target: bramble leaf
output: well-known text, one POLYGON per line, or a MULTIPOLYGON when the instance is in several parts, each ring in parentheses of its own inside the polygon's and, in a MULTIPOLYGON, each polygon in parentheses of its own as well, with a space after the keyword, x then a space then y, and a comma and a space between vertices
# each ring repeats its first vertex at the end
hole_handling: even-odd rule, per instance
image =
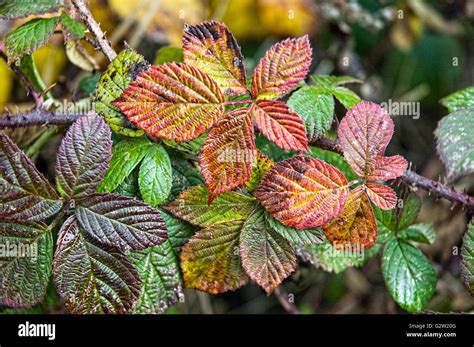
POLYGON ((402 175, 406 171, 408 167, 408 163, 404 157, 398 155, 388 157, 384 156, 380 156, 376 157, 373 166, 367 176, 367 180, 372 181, 385 181, 389 180, 394 179, 402 175))
POLYGON ((194 226, 183 220, 179 219, 175 217, 171 214, 161 209, 160 208, 160 213, 164 221, 165 221, 169 239, 174 250, 175 254, 179 254, 183 245, 188 242, 189 238, 193 235, 197 227, 194 226))
POLYGON ((340 170, 345 176, 348 181, 358 180, 358 176, 354 172, 350 166, 346 161, 343 156, 337 153, 327 150, 322 149, 317 147, 310 146, 311 154, 312 157, 322 160, 329 164, 334 166, 340 170))
POLYGON ((432 225, 428 224, 424 224, 420 223, 421 224, 416 224, 412 225, 405 229, 400 232, 399 236, 403 239, 409 241, 419 242, 420 243, 433 244, 435 240, 435 231, 432 225))
POLYGON ((86 28, 85 25, 71 18, 66 12, 62 12, 60 16, 60 23, 67 38, 80 39, 84 37, 86 28))
POLYGON ((343 211, 333 220, 323 227, 325 235, 330 242, 334 245, 360 245, 367 249, 373 247, 377 239, 377 227, 373 211, 369 201, 361 186, 360 186, 351 191, 348 198, 343 211))
POLYGON ((397 200, 396 192, 391 188, 385 185, 369 183, 367 182, 365 192, 366 190, 367 195, 374 204, 378 207, 384 210, 388 210, 392 209, 396 206, 397 200))
POLYGON ((139 250, 160 244, 167 239, 167 234, 165 224, 160 215, 159 211, 136 199, 116 194, 107 193, 105 194, 97 194, 91 195, 89 199, 81 202, 76 208, 76 214, 79 225, 82 230, 94 240, 100 243, 123 251, 132 250, 139 250))
POLYGON ((62 201, 58 200, 57 194, 46 179, 35 167, 28 157, 0 130, 0 219, 31 221, 42 221, 58 212, 62 205, 62 201))
POLYGON ((29 1, 7 0, 2 0, 0 3, 0 19, 9 19, 22 18, 27 17, 31 15, 39 15, 41 14, 57 12, 64 4, 62 0, 43 0, 29 1))
POLYGON ((321 92, 319 93, 327 93, 332 94, 347 110, 357 105, 361 100, 358 95, 351 90, 341 86, 350 83, 362 83, 362 81, 358 79, 354 78, 350 76, 340 76, 318 75, 312 75, 311 77, 315 84, 315 88, 321 92))
POLYGON ((141 55, 129 48, 127 48, 118 54, 116 58, 111 62, 104 73, 100 77, 99 82, 92 96, 92 99, 95 111, 103 116, 113 131, 126 136, 135 137, 144 135, 144 131, 135 127, 121 112, 121 111, 110 103, 121 95, 123 91, 135 78, 140 72, 149 67, 149 65, 141 55))
POLYGON ((51 233, 46 230, 47 226, 40 222, 11 222, 0 220, 0 243, 1 247, 0 258, 0 304, 13 307, 30 307, 42 301, 45 295, 51 273, 51 267, 53 251, 53 242, 51 233))
POLYGON ((318 159, 301 156, 297 156, 275 164, 267 173, 259 186, 253 193, 268 211, 278 220, 285 225, 299 229, 317 227, 325 224, 340 213, 344 207, 349 191, 345 177, 338 169, 318 159))
POLYGON ((457 178, 474 172, 474 108, 469 109, 462 109, 449 114, 440 121, 435 131, 435 135, 437 139, 437 151, 446 167, 449 178, 457 178))
POLYGON ((431 298, 436 288, 436 274, 427 258, 422 252, 405 241, 392 236, 385 245, 382 260, 382 271, 387 288, 394 299, 402 308, 410 312, 414 312, 422 310, 431 298))
POLYGON ((347 109, 349 109, 355 106, 362 101, 361 100, 360 98, 356 93, 349 89, 344 87, 336 87, 332 92, 332 93, 341 104, 347 109))
POLYGON ((295 91, 290 97, 287 104, 292 109, 304 120, 308 139, 313 141, 321 137, 329 131, 333 122, 334 110, 334 99, 332 95, 326 92, 321 92, 321 90, 313 86, 308 86, 295 91))
POLYGON ((469 87, 458 91, 449 95, 440 100, 441 104, 448 108, 449 112, 454 112, 466 108, 474 108, 474 86, 469 87))
POLYGON ((286 39, 272 46, 260 61, 256 67, 252 79, 252 95, 258 99, 275 99, 280 97, 290 90, 306 77, 311 61, 311 57, 312 53, 309 41, 308 36, 304 36, 296 39, 286 39))
POLYGON ((254 130, 248 108, 240 108, 225 115, 212 129, 204 143, 199 163, 202 174, 209 189, 209 202, 223 192, 228 191, 241 186, 250 179, 252 170, 252 164, 255 154, 254 130))
POLYGON ((235 290, 244 285, 248 279, 242 268, 239 253, 239 238, 244 221, 237 219, 213 224, 207 228, 197 231, 190 239, 188 243, 183 246, 181 256, 181 266, 186 287, 193 288, 213 294, 222 293, 231 290, 235 290))
POLYGON ((8 56, 9 60, 16 62, 23 56, 32 53, 47 42, 57 26, 59 21, 59 17, 53 17, 49 18, 36 18, 29 21, 5 35, 5 49, 8 56))
POLYGON ((471 221, 468 225, 467 230, 464 235, 462 244, 461 253, 461 273, 465 283, 471 294, 474 295, 474 221, 471 221))
POLYGON ((88 196, 94 192, 104 176, 108 166, 112 154, 111 149, 112 144, 110 128, 105 123, 103 119, 94 113, 88 116, 84 116, 77 120, 68 130, 62 141, 57 153, 56 164, 56 180, 58 190, 62 196, 70 198, 83 198, 88 196))
POLYGON ((215 224, 226 221, 239 220, 244 221, 255 207, 255 198, 235 192, 225 192, 221 194, 208 205, 209 190, 203 186, 196 186, 181 193, 177 199, 162 208, 170 212, 174 215, 192 224, 204 227, 209 227, 215 224))
POLYGON ((70 216, 60 230, 53 266, 54 279, 59 295, 63 298, 65 307, 73 314, 93 314, 104 313, 111 314, 128 312, 138 298, 140 290, 140 281, 139 274, 130 261, 125 255, 112 248, 92 242, 82 234, 74 216, 70 216))
POLYGON ((290 110, 286 104, 279 101, 263 100, 259 100, 252 106, 250 111, 254 119, 259 130, 270 140, 275 143, 283 149, 288 150, 309 151, 306 137, 305 125, 303 121, 297 114, 290 110))
POLYGON ((406 228, 413 224, 417 217, 421 207, 421 201, 415 194, 411 193, 403 200, 403 204, 392 210, 384 210, 377 208, 374 209, 374 213, 376 218, 378 229, 383 231, 384 234, 393 234, 406 228))
POLYGON ((265 219, 265 211, 260 208, 253 213, 246 221, 243 226, 240 236, 240 253, 242 260, 242 265, 248 276, 260 286, 269 294, 287 277, 295 270, 297 266, 296 257, 293 249, 288 242, 278 233, 269 227, 265 219))
POLYGON ((138 181, 141 194, 144 201, 153 207, 157 206, 166 200, 171 191, 172 185, 172 171, 171 162, 167 152, 161 145, 154 145, 149 149, 140 166, 139 176, 138 181))
POLYGON ((173 180, 170 197, 168 197, 168 201, 174 200, 176 198, 184 191, 194 186, 204 184, 204 180, 197 166, 192 163, 188 162, 185 157, 182 156, 178 153, 174 152, 170 153, 170 157, 172 166, 173 180))
POLYGON ((274 164, 274 162, 263 154, 260 151, 256 150, 256 155, 254 160, 252 164, 252 171, 250 179, 245 183, 245 188, 246 186, 247 191, 252 192, 260 183, 262 179, 266 173, 274 164))
POLYGON ((101 192, 112 192, 129 176, 142 160, 153 145, 147 138, 130 138, 115 143, 112 149, 112 158, 108 169, 103 180, 97 189, 101 192))
POLYGON ((139 297, 133 308, 133 313, 162 313, 168 308, 178 301, 182 293, 182 282, 178 260, 173 250, 171 243, 168 239, 163 244, 148 248, 141 251, 129 253, 129 257, 140 275, 141 284, 141 288, 139 297))
POLYGON ((338 130, 338 137, 344 152, 344 156, 355 172, 360 177, 366 177, 372 170, 375 166, 375 161, 378 157, 383 155, 388 144, 393 134, 393 122, 387 112, 377 104, 369 102, 362 102, 350 109, 343 118, 340 123, 338 130))
POLYGON ((217 84, 226 95, 231 94, 240 94, 247 93, 245 67, 244 69, 243 58, 239 45, 227 27, 223 24, 215 21, 205 22, 196 25, 185 25, 183 37, 183 54, 184 62, 189 65, 194 66, 209 75, 217 84))
POLYGON ((112 104, 122 110, 127 118, 150 135, 176 141, 189 141, 201 135, 209 129, 224 112, 224 98, 218 86, 208 75, 193 67, 182 63, 168 63, 163 65, 153 66, 147 70, 140 73, 137 77, 112 104))

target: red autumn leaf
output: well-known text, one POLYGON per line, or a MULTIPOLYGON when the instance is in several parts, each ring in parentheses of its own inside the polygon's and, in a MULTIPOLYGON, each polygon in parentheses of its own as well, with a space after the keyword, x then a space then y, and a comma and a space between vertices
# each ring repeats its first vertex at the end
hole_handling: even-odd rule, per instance
POLYGON ((224 24, 213 21, 211 22, 206 22, 196 25, 186 25, 184 30, 183 41, 183 54, 184 62, 197 68, 208 74, 218 85, 223 90, 224 94, 242 94, 247 93, 245 69, 243 63, 243 59, 240 48, 232 34, 224 24))
POLYGON ((340 213, 346 201, 349 191, 345 176, 336 168, 318 159, 301 156, 297 156, 276 164, 268 171, 255 191, 254 194, 271 214, 284 225, 300 229, 316 227, 325 224, 340 213))
POLYGON ((395 208, 397 202, 397 198, 396 193, 393 189, 389 187, 384 185, 368 183, 366 186, 366 192, 371 201, 378 207, 385 210, 389 210, 395 208))
POLYGON ((211 127, 224 112, 224 97, 217 84, 208 75, 193 67, 182 63, 170 63, 158 66, 153 66, 139 75, 134 82, 130 83, 119 98, 112 102, 114 106, 118 107, 134 124, 143 129, 150 135, 176 141, 189 141, 201 135, 211 127))
POLYGON ((408 163, 404 157, 398 155, 390 156, 391 157, 381 156, 377 157, 375 160, 374 166, 366 178, 371 181, 385 181, 389 180, 394 179, 402 175, 406 171, 408 167, 408 163))
POLYGON ((308 148, 304 121, 295 113, 289 109, 285 103, 279 101, 259 100, 251 107, 252 116, 254 117, 256 124, 259 129, 267 138, 275 143, 283 149, 287 150, 308 151, 308 148))
POLYGON ((244 184, 251 176, 252 168, 252 164, 255 154, 254 129, 248 108, 243 107, 233 111, 225 115, 211 131, 204 143, 199 163, 202 174, 209 189, 209 203, 222 192, 229 191, 244 184))
POLYGON ((308 36, 306 35, 296 39, 287 39, 274 45, 268 50, 255 69, 252 81, 252 94, 259 99, 275 99, 280 97, 296 85, 306 77, 311 61, 312 54, 308 36))
POLYGON ((351 191, 348 198, 343 211, 332 221, 323 227, 325 235, 330 242, 334 245, 361 245, 365 248, 370 248, 375 244, 377 237, 377 228, 372 208, 367 196, 362 189, 362 185, 351 191))
POLYGON ((369 102, 362 102, 349 110, 346 115, 341 121, 338 130, 338 134, 339 140, 344 152, 344 156, 356 174, 361 177, 365 177, 372 171, 375 166, 376 159, 384 154, 386 148, 393 134, 394 127, 393 122, 387 112, 377 104, 369 102))

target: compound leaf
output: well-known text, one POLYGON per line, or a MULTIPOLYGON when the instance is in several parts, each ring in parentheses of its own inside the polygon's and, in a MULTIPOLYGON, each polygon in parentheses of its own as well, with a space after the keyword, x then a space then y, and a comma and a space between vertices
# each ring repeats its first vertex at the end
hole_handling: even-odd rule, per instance
POLYGON ((244 69, 243 59, 239 45, 227 27, 223 24, 215 21, 205 22, 196 25, 185 25, 183 39, 183 57, 185 63, 194 66, 209 75, 217 84, 225 94, 240 94, 247 93, 245 67, 244 69))
POLYGON ((65 307, 73 314, 94 314, 103 313, 112 314, 128 312, 138 298, 140 290, 140 278, 138 272, 126 256, 113 248, 96 244, 84 236, 77 224, 75 217, 71 215, 61 228, 53 265, 54 280, 59 294, 63 299, 65 307))
POLYGON ((311 228, 323 225, 339 214, 342 210, 346 201, 349 191, 345 177, 338 169, 318 159, 301 156, 297 156, 276 164, 268 171, 258 188, 253 193, 268 211, 278 220, 285 225, 299 229, 311 228))
POLYGON ((167 239, 167 234, 165 224, 160 215, 159 211, 136 199, 116 194, 107 193, 105 194, 94 194, 88 200, 79 202, 81 203, 76 208, 76 215, 80 228, 93 239, 101 244, 116 248, 123 251, 130 250, 139 250, 160 244, 167 239))
POLYGON ((242 260, 242 265, 248 276, 260 286, 269 294, 287 277, 295 270, 297 266, 296 257, 293 249, 285 238, 266 224, 264 209, 257 209, 245 222, 240 235, 240 253, 242 260))
POLYGON ((223 192, 231 190, 242 185, 250 179, 252 170, 252 164, 255 154, 254 130, 248 108, 240 108, 225 115, 210 132, 204 143, 199 163, 202 175, 210 191, 209 200, 210 201, 223 192))
POLYGON ((272 46, 266 53, 256 67, 252 79, 252 95, 260 99, 274 99, 279 98, 295 86, 306 77, 311 61, 311 57, 312 53, 308 37, 307 35, 296 39, 286 39, 272 46))
POLYGON ((28 157, 0 130, 0 215, 1 219, 16 220, 41 221, 55 214, 60 210, 62 203, 58 198, 57 194, 46 179, 35 167, 28 157))
POLYGON ((56 180, 58 190, 62 196, 70 198, 82 198, 86 197, 94 192, 104 176, 108 166, 112 154, 111 149, 112 145, 110 128, 107 126, 102 118, 95 114, 94 115, 86 116, 80 118, 70 127, 64 137, 58 150, 56 162, 56 180))
POLYGON ((275 143, 283 149, 287 150, 308 151, 308 147, 304 122, 297 114, 290 110, 286 104, 279 101, 263 100, 259 100, 251 107, 251 112, 258 128, 268 139, 275 143))
POLYGON ((198 137, 208 130, 224 112, 224 97, 216 82, 203 72, 191 66, 181 63, 168 63, 158 66, 154 66, 143 72, 125 89, 120 98, 116 99, 112 104, 122 110, 133 123, 150 135, 176 141, 189 141, 198 137))

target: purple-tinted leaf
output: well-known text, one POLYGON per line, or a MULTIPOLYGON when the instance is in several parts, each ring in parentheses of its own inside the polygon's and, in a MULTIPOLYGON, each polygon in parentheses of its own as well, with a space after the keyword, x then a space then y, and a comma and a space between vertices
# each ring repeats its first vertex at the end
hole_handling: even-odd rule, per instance
POLYGON ((83 235, 77 224, 75 216, 71 216, 64 224, 60 231, 53 266, 54 280, 58 292, 63 299, 65 305, 70 312, 79 314, 118 313, 125 313, 131 309, 139 294, 140 288, 140 280, 138 272, 124 254, 112 248, 96 244, 83 235))
POLYGON ((44 176, 36 169, 28 157, 0 130, 0 219, 17 220, 41 221, 53 215, 58 212, 62 205, 56 193, 44 176))
POLYGON ((83 198, 95 192, 98 185, 104 176, 108 166, 111 156, 111 132, 109 127, 105 123, 103 118, 94 113, 88 116, 81 117, 70 127, 62 141, 57 154, 56 169, 56 177, 58 189, 61 195, 71 198, 83 198))
POLYGON ((123 251, 130 250, 140 250, 163 243, 167 238, 166 226, 158 210, 151 207, 136 199, 116 194, 94 194, 91 198, 86 201, 82 201, 76 208, 76 214, 79 225, 89 236, 100 243, 123 251))

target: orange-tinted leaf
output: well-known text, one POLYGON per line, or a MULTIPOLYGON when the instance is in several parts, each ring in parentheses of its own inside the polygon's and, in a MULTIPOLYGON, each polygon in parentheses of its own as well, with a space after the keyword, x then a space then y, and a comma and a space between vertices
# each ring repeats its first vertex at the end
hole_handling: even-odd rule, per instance
POLYGON ((323 225, 338 215, 344 207, 349 191, 345 176, 336 168, 318 159, 301 156, 297 156, 275 164, 267 173, 259 186, 253 193, 271 214, 284 225, 300 229, 316 227, 323 225))
POLYGON ((404 157, 398 155, 390 156, 391 157, 381 156, 377 157, 375 161, 374 166, 371 171, 368 175, 367 179, 371 181, 385 181, 389 180, 394 179, 402 175, 406 171, 408 167, 408 163, 404 157))
POLYGON ((308 37, 307 35, 296 39, 287 39, 274 45, 268 50, 255 69, 252 81, 252 94, 259 99, 273 99, 278 98, 295 86, 306 77, 311 61, 312 53, 308 37))
POLYGON ((393 189, 387 186, 378 184, 374 184, 368 183, 366 186, 366 192, 371 201, 378 207, 384 210, 389 210, 395 208, 397 202, 397 198, 396 193, 393 189))
POLYGON ((243 59, 240 48, 232 34, 224 24, 214 21, 210 22, 206 22, 196 25, 185 25, 183 39, 183 54, 184 62, 197 68, 208 74, 219 86, 223 90, 224 94, 242 94, 247 93, 245 69, 243 63, 243 59))
POLYGON ((129 84, 120 97, 111 103, 120 109, 134 124, 143 129, 150 135, 176 141, 189 141, 201 135, 211 127, 224 112, 224 98, 218 86, 208 75, 193 67, 182 63, 169 63, 158 66, 154 66, 139 74, 135 81, 129 84))
POLYGON ((383 154, 393 134, 394 127, 393 122, 387 112, 377 104, 369 102, 362 102, 350 109, 340 123, 338 130, 338 137, 344 152, 344 156, 353 169, 356 174, 361 177, 366 177, 374 168, 376 159, 383 154))
POLYGON ((375 244, 377 237, 377 228, 372 208, 367 196, 360 186, 350 192, 347 202, 341 214, 331 222, 323 227, 325 235, 330 242, 334 245, 361 245, 366 248, 370 248, 375 244))
POLYGON ((259 100, 252 106, 251 111, 258 128, 265 136, 283 149, 287 150, 308 151, 308 148, 304 121, 295 113, 289 109, 285 103, 279 101, 259 100))
POLYGON ((204 143, 199 163, 201 171, 210 192, 209 197, 209 202, 222 192, 229 191, 244 184, 250 178, 252 169, 252 164, 255 154, 254 130, 248 108, 240 108, 225 115, 211 131, 204 143))
POLYGON ((188 243, 183 246, 181 256, 181 264, 185 285, 188 287, 215 294, 237 289, 246 283, 248 279, 242 268, 239 253, 239 240, 241 229, 243 224, 243 220, 235 220, 215 224, 204 229, 198 231, 190 239, 188 243))

